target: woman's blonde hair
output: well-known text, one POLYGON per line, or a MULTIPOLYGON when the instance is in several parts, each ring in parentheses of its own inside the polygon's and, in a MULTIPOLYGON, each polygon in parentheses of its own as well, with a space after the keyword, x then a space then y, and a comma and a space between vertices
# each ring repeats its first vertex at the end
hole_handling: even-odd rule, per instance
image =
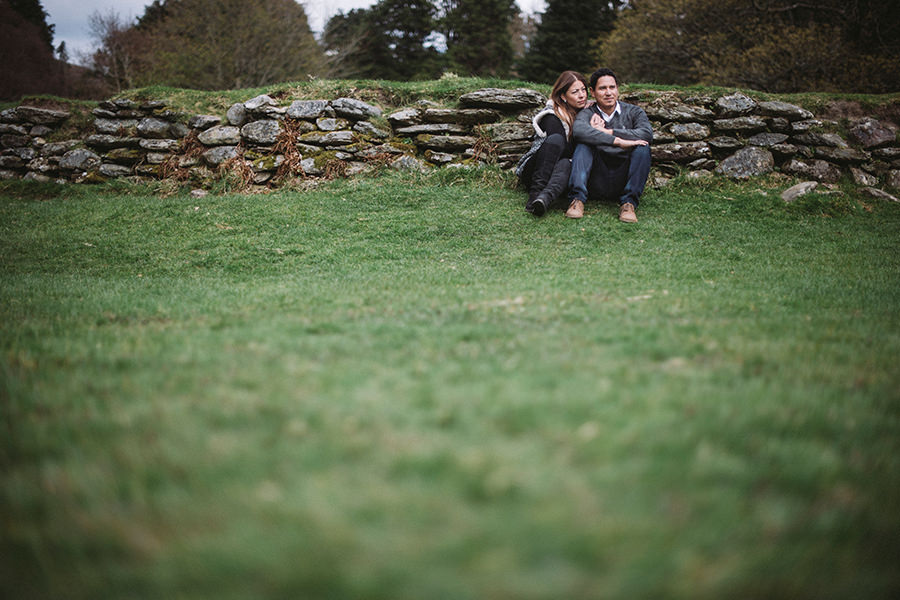
POLYGON ((588 86, 587 80, 581 73, 570 70, 566 70, 561 73, 554 84, 550 96, 553 103, 553 108, 556 115, 567 125, 570 137, 575 116, 580 109, 568 105, 563 95, 568 91, 572 84, 578 81, 582 82, 587 90, 588 86))

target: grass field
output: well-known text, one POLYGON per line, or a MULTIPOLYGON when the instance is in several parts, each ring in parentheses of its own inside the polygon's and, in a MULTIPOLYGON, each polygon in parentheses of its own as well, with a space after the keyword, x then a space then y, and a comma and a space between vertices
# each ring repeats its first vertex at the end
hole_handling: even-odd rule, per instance
POLYGON ((7 598, 353 598, 376 599, 892 598, 900 587, 900 205, 843 193, 812 194, 786 206, 778 196, 790 181, 683 183, 647 192, 634 227, 617 223, 614 206, 589 204, 584 220, 566 220, 558 210, 539 220, 527 215, 508 175, 488 169, 366 178, 262 195, 166 196, 141 187, 0 184, 0 596, 7 598))

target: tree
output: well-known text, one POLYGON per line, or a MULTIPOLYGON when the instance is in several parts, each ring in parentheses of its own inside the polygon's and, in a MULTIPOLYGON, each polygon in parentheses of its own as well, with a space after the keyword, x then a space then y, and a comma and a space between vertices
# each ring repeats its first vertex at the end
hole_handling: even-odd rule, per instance
POLYGON ((446 39, 449 67, 466 75, 483 76, 507 76, 510 71, 513 55, 510 32, 512 20, 518 12, 515 0, 441 0, 443 15, 440 21, 441 29, 446 39))
POLYGON ((545 12, 540 17, 540 21, 523 60, 519 72, 524 79, 541 82, 553 82, 560 72, 567 69, 588 73, 597 68, 599 56, 590 40, 610 33, 613 29, 622 0, 611 0, 600 2, 585 2, 581 0, 548 0, 545 12))
POLYGON ((52 50, 55 25, 48 24, 46 20, 48 16, 39 0, 6 0, 12 8, 27 21, 38 28, 41 40, 52 50))
POLYGON ((325 53, 327 69, 326 76, 338 78, 379 78, 380 61, 374 59, 387 44, 382 33, 374 28, 370 9, 353 9, 346 13, 339 12, 329 19, 323 31, 322 42, 325 53))
POLYGON ((137 80, 138 84, 160 83, 174 86, 204 89, 220 89, 261 86, 277 82, 303 78, 309 74, 317 73, 322 64, 321 52, 312 34, 303 6, 292 0, 160 0, 150 5, 135 29, 147 39, 146 64, 142 65, 137 80))
POLYGON ((384 31, 387 40, 393 74, 390 78, 401 80, 432 77, 436 75, 437 51, 425 45, 435 26, 436 8, 432 0, 381 0, 373 8, 374 25, 378 31, 384 31))
POLYGON ((69 53, 64 40, 59 45, 55 50, 56 55, 59 61, 64 64, 69 62, 69 53))
POLYGON ((119 91, 135 86, 141 73, 147 69, 146 55, 149 48, 149 41, 145 33, 134 28, 113 9, 103 13, 96 11, 88 18, 89 33, 97 45, 95 50, 88 60, 89 67, 104 77, 119 91))
POLYGON ((521 67, 524 57, 536 33, 537 24, 537 20, 534 15, 521 11, 512 21, 510 29, 510 35, 513 53, 513 60, 515 67, 512 74, 516 77, 522 78, 521 67))
POLYGON ((22 95, 48 93, 57 94, 62 91, 62 67, 54 57, 54 49, 52 43, 53 26, 46 23, 46 14, 38 1, 18 1, 0 0, 0 55, 3 59, 0 63, 0 99, 7 100, 19 99, 22 95))
POLYGON ((434 77, 438 71, 440 58, 436 50, 426 44, 435 26, 435 5, 429 0, 381 0, 369 9, 355 9, 346 14, 339 13, 330 19, 324 31, 323 41, 329 61, 330 73, 337 76, 401 80, 434 77))
POLYGON ((166 0, 155 0, 145 7, 144 14, 138 18, 137 23, 135 27, 140 30, 145 30, 163 21, 169 14, 166 5, 166 0))
POLYGON ((604 43, 602 57, 627 80, 681 85, 698 83, 747 87, 773 92, 804 91, 814 89, 824 91, 883 92, 900 90, 900 5, 892 0, 822 0, 815 2, 795 0, 632 0, 621 14, 614 31, 604 43))

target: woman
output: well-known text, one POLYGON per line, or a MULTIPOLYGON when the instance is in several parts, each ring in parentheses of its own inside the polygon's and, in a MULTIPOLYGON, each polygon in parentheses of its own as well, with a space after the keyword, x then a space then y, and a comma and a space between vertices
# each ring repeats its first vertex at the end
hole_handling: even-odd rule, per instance
POLYGON ((535 139, 532 147, 520 160, 516 169, 516 174, 529 191, 529 197, 525 209, 536 216, 542 216, 553 202, 562 196, 568 182, 571 165, 570 161, 574 147, 571 134, 574 117, 587 103, 587 80, 578 72, 567 70, 560 74, 554 85, 546 108, 537 114, 532 121, 535 131, 535 139))

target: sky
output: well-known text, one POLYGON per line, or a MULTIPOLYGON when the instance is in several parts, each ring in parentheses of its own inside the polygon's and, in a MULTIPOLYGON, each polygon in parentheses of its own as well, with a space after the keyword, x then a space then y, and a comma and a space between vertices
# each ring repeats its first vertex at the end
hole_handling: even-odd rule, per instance
MULTIPOLYGON (((144 14, 144 8, 154 0, 40 0, 48 16, 47 23, 55 25, 53 46, 57 47, 64 40, 71 61, 76 62, 80 53, 87 54, 93 48, 88 29, 88 17, 96 12, 106 15, 111 11, 116 12, 124 20, 130 22, 144 14)), ((370 7, 376 0, 303 0, 312 31, 319 33, 328 19, 339 11, 346 12, 354 8, 370 7)), ((520 9, 526 12, 533 13, 543 11, 544 0, 517 0, 520 9)))

